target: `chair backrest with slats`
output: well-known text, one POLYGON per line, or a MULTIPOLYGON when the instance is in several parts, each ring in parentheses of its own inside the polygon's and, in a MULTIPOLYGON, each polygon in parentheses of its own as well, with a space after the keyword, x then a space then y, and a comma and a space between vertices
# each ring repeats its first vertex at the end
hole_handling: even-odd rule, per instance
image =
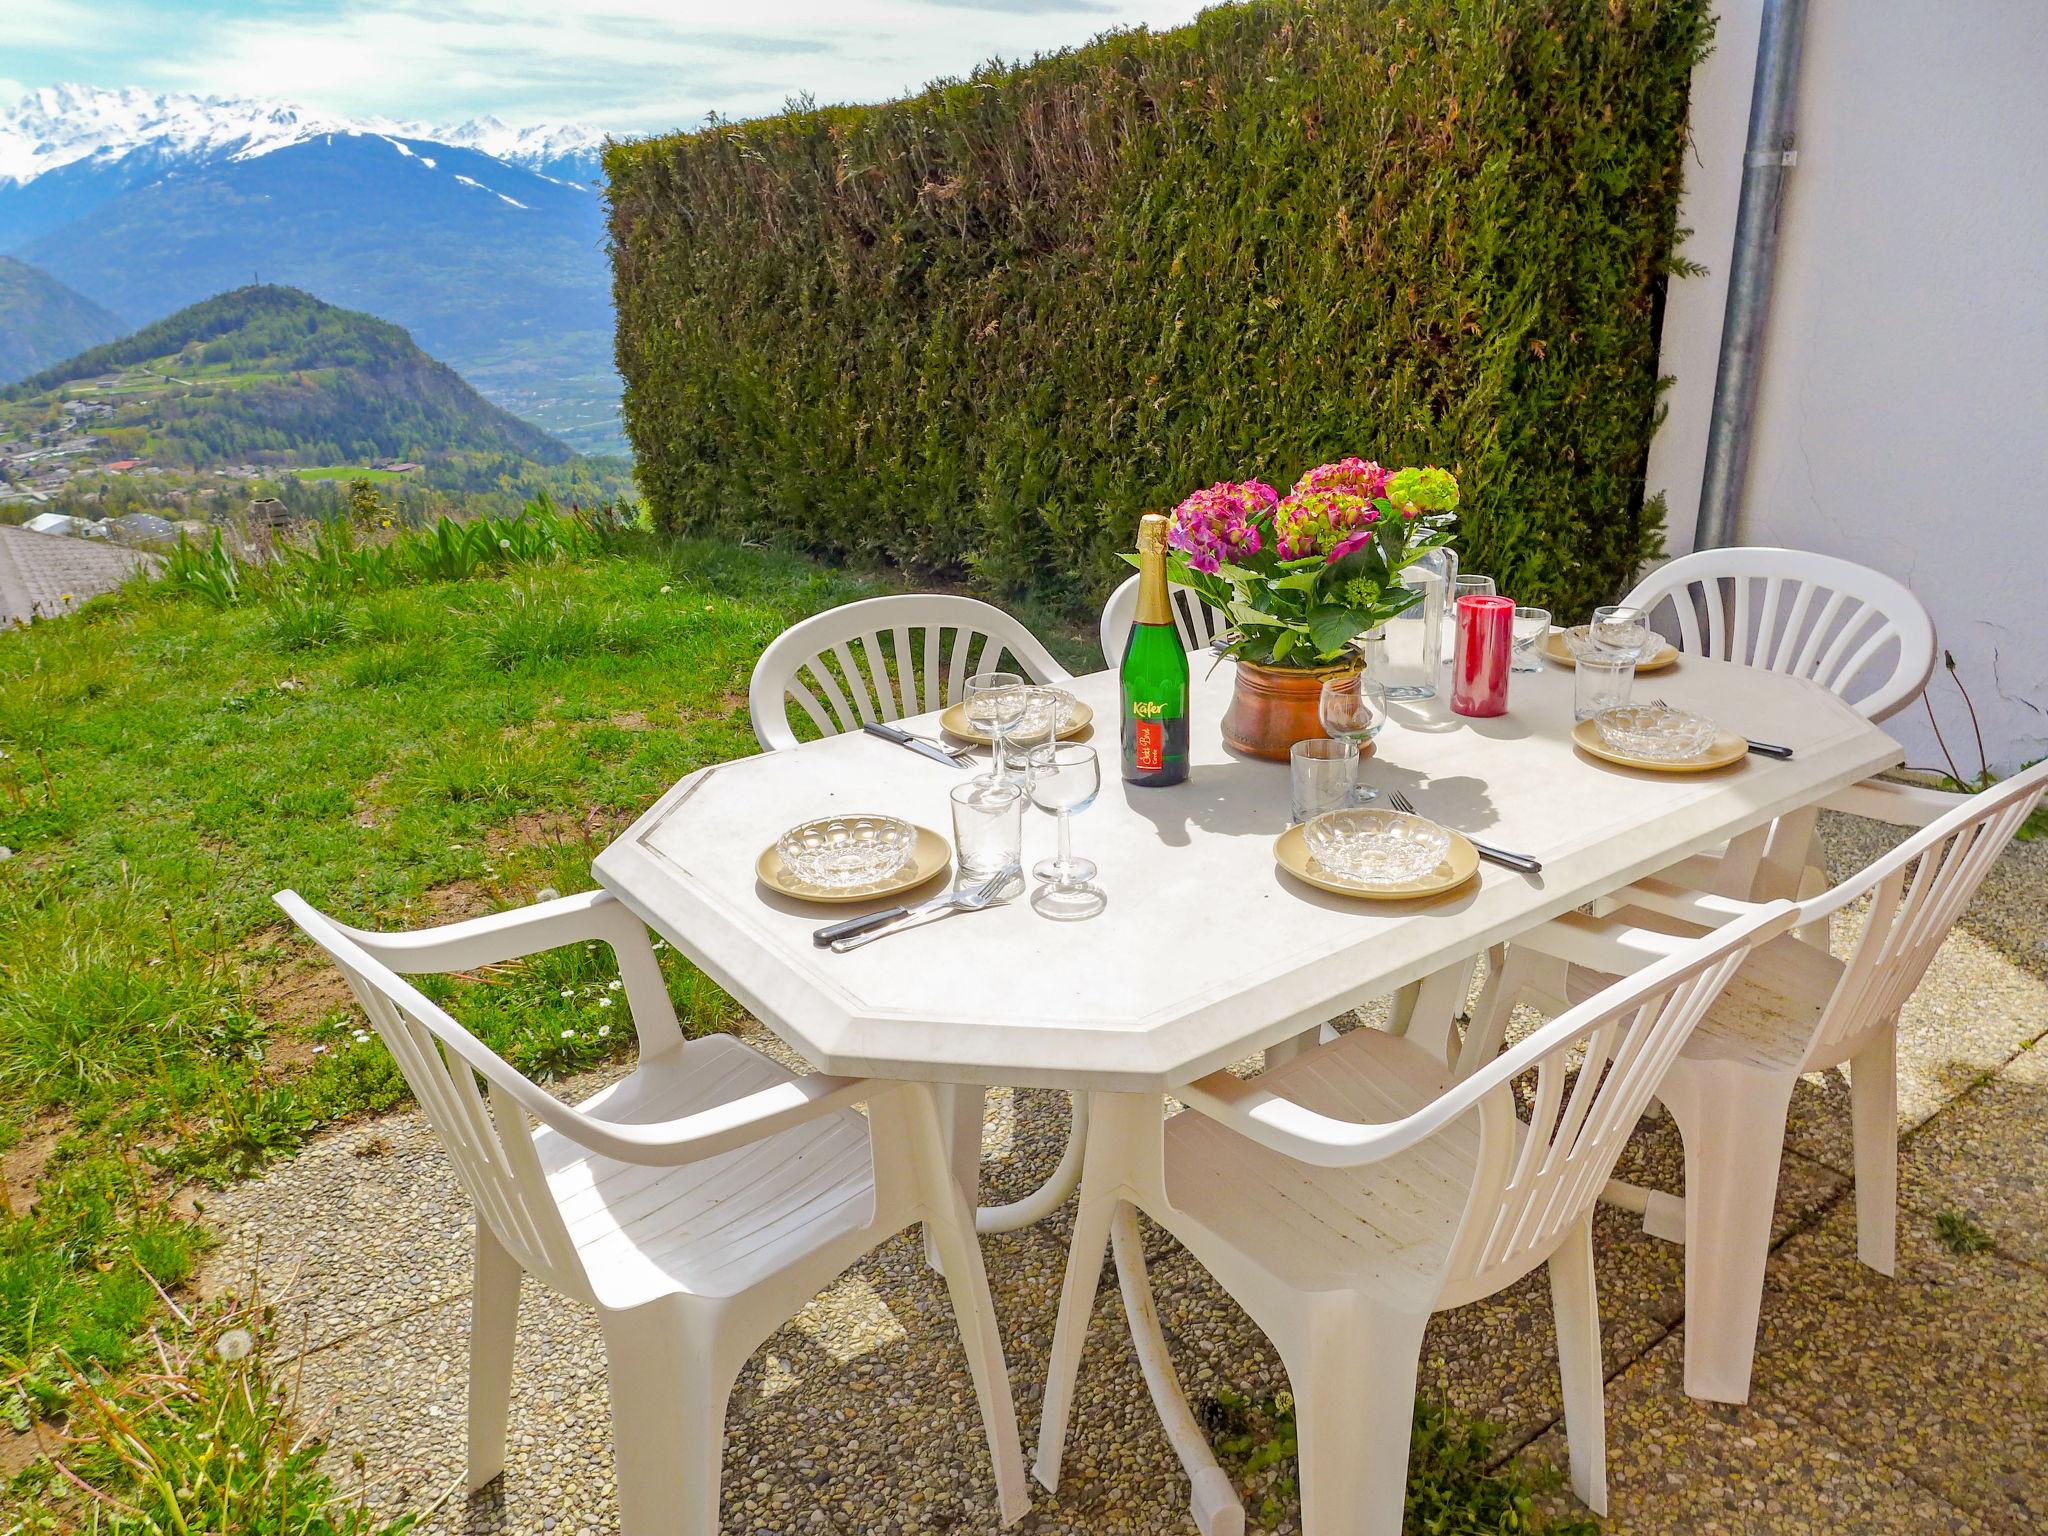
POLYGON ((529 1116, 510 1088, 521 1080, 515 1069, 410 985, 352 941, 337 925, 290 892, 278 898, 295 923, 333 959, 420 1103, 477 1214, 521 1266, 571 1298, 589 1300, 589 1285, 538 1158, 529 1116))
POLYGON ((979 672, 1013 670, 1039 683, 1059 681, 1071 676, 1019 620, 988 603, 951 594, 907 594, 863 600, 827 611, 790 627, 765 650, 753 672, 748 703, 755 734, 765 749, 777 750, 798 744, 788 711, 792 702, 822 735, 832 735, 945 707, 962 697, 967 679, 979 672))
MULTIPOLYGON (((1191 652, 1208 650, 1216 638, 1230 627, 1227 613, 1211 605, 1190 589, 1174 584, 1169 586, 1169 601, 1178 633, 1185 649, 1191 652)), ((1115 589, 1103 607, 1099 630, 1100 643, 1108 668, 1119 667, 1136 613, 1138 576, 1133 574, 1115 589)))
POLYGON ((1851 1043, 1894 1018, 1918 987, 1934 957, 1992 867, 2048 789, 2048 763, 2042 763, 1969 799, 1845 882, 1801 905, 1802 921, 1818 921, 1868 893, 1873 897, 1861 936, 1815 1029, 1805 1061, 1819 1068, 1842 1061, 1851 1043))
POLYGON ((1476 1096, 1480 1118, 1480 1147, 1471 1192, 1445 1264, 1445 1305, 1490 1294, 1542 1262, 1592 1207, 1657 1086, 1691 1033, 1755 944, 1788 930, 1795 908, 1781 901, 1740 918, 1669 958, 1619 982, 1530 1035, 1445 1097, 1476 1096), (1514 1083, 1533 1074, 1529 1115, 1517 1120, 1514 1083))
POLYGON ((1672 560, 1639 583, 1623 601, 1647 609, 1654 625, 1675 632, 1681 651, 1814 679, 1852 704, 1866 718, 1884 720, 1920 696, 1933 669, 1936 649, 1933 624, 1924 606, 1897 580, 1846 560, 1792 549, 1744 546, 1701 551, 1672 560))

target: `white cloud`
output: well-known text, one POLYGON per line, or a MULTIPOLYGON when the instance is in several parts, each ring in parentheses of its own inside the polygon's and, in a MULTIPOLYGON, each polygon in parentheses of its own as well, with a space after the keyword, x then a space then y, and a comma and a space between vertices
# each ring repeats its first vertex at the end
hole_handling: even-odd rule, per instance
POLYGON ((163 38, 147 82, 152 86, 283 98, 338 112, 447 120, 489 111, 511 120, 573 120, 625 133, 697 125, 709 111, 739 117, 778 109, 790 98, 807 93, 824 102, 879 100, 913 89, 933 78, 962 75, 993 55, 1011 58, 1078 43, 1113 25, 1174 25, 1192 16, 1199 0, 753 0, 743 7, 703 0, 444 0, 342 0, 318 14, 263 11, 163 38))

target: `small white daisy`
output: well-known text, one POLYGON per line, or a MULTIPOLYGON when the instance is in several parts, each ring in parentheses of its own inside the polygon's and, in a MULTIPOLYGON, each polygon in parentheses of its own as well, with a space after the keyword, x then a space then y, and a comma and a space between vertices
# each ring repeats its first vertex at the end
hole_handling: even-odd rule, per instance
POLYGON ((569 1028, 565 1028, 560 1033, 560 1037, 564 1039, 572 1039, 576 1037, 576 1030, 569 1028))
POLYGON ((598 1006, 601 1008, 610 1008, 612 1005, 612 1001, 608 996, 598 998, 598 1006))
POLYGON ((607 985, 607 991, 617 991, 622 989, 623 985, 622 979, 613 979, 607 985))
POLYGON ((611 1032, 609 1024, 599 1026, 596 1032, 599 1038, 608 1038, 611 1032))
POLYGON ((570 999, 574 997, 575 993, 573 988, 566 987, 561 989, 560 996, 565 999, 570 999))

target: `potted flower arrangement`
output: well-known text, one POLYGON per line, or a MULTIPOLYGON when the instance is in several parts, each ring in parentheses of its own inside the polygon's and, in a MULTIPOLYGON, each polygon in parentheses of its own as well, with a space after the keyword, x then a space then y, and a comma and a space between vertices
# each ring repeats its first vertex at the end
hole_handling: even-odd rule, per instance
POLYGON ((1360 640, 1424 599, 1422 590, 1404 584, 1400 574, 1421 557, 1449 545, 1460 493, 1454 476, 1439 468, 1388 469, 1351 456, 1308 471, 1285 497, 1260 481, 1222 482, 1188 496, 1171 514, 1168 577, 1227 614, 1230 624, 1215 649, 1239 664, 1233 703, 1225 722, 1226 743, 1254 756, 1285 759, 1293 742, 1322 734, 1316 710, 1323 679, 1362 666, 1360 640))

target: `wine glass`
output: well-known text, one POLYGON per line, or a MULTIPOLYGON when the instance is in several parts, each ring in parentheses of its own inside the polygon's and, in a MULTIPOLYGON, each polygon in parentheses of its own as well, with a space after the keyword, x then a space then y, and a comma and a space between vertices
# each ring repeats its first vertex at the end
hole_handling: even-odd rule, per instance
POLYGON ((1650 631, 1645 609, 1628 605, 1609 605, 1595 609, 1588 633, 1590 642, 1599 652, 1632 660, 1640 660, 1650 643, 1650 631))
MULTIPOLYGON (((1388 717, 1388 690, 1380 683, 1361 673, 1327 679, 1322 685, 1319 703, 1319 718, 1327 734, 1335 739, 1351 741, 1357 745, 1362 757, 1367 746, 1386 724, 1388 717)), ((1352 791, 1352 804, 1362 805, 1376 798, 1378 791, 1360 781, 1352 791)))
POLYGON ((987 731, 991 739, 993 754, 991 772, 983 777, 1001 780, 1009 778, 1006 762, 1006 736, 1023 716, 1028 702, 1027 682, 1021 675, 1007 672, 983 672, 970 677, 965 684, 965 712, 969 724, 987 731))
POLYGON ((1058 857, 1034 865, 1033 875, 1045 882, 1034 891, 1030 903, 1041 915, 1056 920, 1075 920, 1100 914, 1106 904, 1106 895, 1092 882, 1098 870, 1095 863, 1072 854, 1070 823, 1072 814, 1091 805, 1099 792, 1101 776, 1097 751, 1090 745, 1052 740, 1030 752, 1030 796, 1043 809, 1056 814, 1058 821, 1058 857))

